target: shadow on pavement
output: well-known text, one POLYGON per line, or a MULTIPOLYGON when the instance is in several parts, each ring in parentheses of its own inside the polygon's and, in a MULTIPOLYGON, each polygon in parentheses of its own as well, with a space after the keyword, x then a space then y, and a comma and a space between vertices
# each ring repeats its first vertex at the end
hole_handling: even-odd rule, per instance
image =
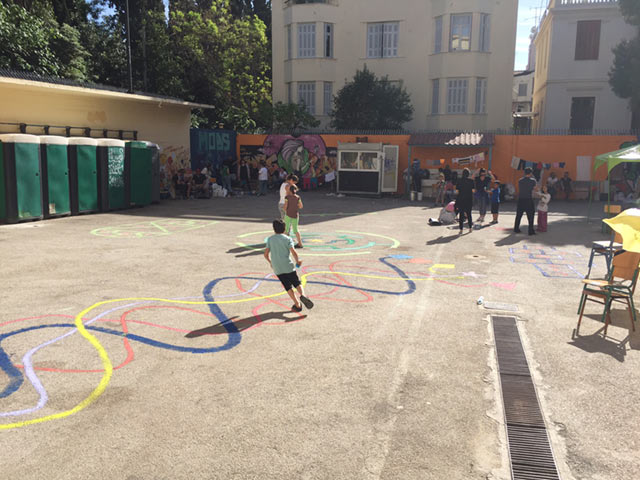
POLYGON ((266 245, 264 242, 259 244, 255 244, 244 246, 237 247, 226 251, 226 253, 231 254, 237 254, 235 258, 239 258, 252 256, 263 255, 266 245))
MULTIPOLYGON (((236 326, 237 330, 241 332, 269 320, 281 320, 287 322, 292 322, 306 319, 307 315, 298 316, 297 313, 290 311, 281 311, 277 312, 270 312, 254 316, 247 317, 239 319, 235 317, 228 319, 236 326)), ((196 338, 207 335, 227 334, 229 332, 222 323, 217 324, 190 332, 185 335, 186 338, 196 338)))

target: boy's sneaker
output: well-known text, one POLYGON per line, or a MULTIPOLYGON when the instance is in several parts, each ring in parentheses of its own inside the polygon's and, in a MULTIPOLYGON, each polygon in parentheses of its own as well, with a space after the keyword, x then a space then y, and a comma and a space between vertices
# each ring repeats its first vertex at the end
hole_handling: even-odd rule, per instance
POLYGON ((295 305, 293 305, 291 309, 292 311, 296 312, 300 312, 302 311, 302 307, 301 306, 299 307, 295 305))
POLYGON ((303 295, 300 296, 300 301, 304 304, 307 309, 309 309, 313 308, 314 304, 309 298, 303 295))

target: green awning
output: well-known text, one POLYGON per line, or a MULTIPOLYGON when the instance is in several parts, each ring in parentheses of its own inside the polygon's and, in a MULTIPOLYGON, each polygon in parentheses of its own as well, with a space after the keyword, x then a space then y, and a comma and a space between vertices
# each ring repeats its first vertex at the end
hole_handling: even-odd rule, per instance
POLYGON ((599 169, 602 165, 606 164, 608 172, 609 174, 613 168, 621 163, 628 162, 640 162, 640 145, 635 145, 630 147, 596 156, 596 159, 594 165, 594 172, 599 169))

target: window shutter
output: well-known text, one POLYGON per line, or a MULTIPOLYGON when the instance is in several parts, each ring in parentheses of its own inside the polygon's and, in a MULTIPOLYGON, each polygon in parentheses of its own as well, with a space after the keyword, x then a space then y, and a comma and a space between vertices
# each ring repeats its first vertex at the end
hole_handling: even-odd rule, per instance
POLYGON ((575 60, 597 60, 599 56, 599 50, 601 26, 601 20, 589 20, 587 21, 578 21, 577 25, 575 53, 575 60))

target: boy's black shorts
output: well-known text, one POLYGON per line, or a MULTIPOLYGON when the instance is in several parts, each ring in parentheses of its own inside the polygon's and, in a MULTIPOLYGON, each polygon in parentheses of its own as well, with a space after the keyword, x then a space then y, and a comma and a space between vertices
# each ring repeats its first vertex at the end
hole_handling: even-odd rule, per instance
POLYGON ((301 283, 295 270, 293 272, 277 275, 278 278, 281 282, 285 290, 288 291, 301 285, 301 283))
POLYGON ((491 213, 494 214, 498 214, 499 212, 499 208, 500 204, 497 202, 492 202, 491 205, 491 213))

